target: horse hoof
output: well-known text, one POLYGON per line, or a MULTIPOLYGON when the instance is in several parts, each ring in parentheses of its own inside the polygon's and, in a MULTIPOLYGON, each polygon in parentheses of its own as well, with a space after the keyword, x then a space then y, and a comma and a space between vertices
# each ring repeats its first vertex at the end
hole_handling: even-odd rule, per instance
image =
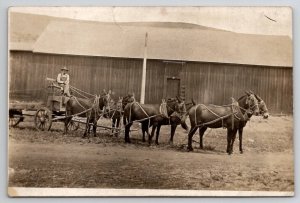
POLYGON ((189 152, 193 151, 193 148, 192 147, 188 147, 187 150, 189 152))
POLYGON ((243 151, 240 151, 240 154, 243 154, 243 151))
POLYGON ((159 143, 157 142, 154 143, 157 145, 159 145, 159 143))

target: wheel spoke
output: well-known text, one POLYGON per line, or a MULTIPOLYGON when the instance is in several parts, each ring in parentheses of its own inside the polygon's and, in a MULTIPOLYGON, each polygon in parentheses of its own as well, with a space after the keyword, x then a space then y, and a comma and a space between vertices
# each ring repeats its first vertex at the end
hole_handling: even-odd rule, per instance
POLYGON ((35 125, 37 130, 43 130, 41 131, 48 130, 51 128, 52 120, 52 113, 48 108, 44 107, 43 107, 37 111, 35 117, 35 125))

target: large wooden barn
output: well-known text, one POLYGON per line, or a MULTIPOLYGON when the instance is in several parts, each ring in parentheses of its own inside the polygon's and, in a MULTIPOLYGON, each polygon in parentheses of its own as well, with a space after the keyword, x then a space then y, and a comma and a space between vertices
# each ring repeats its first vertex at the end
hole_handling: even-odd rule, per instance
POLYGON ((136 98, 140 97, 142 69, 144 53, 145 33, 148 32, 145 103, 160 103, 162 98, 171 97, 179 95, 187 100, 191 98, 200 103, 210 103, 219 105, 231 103, 230 97, 238 98, 244 94, 244 90, 252 90, 259 94, 266 102, 271 113, 276 114, 280 113, 291 114, 293 110, 292 53, 292 40, 287 36, 270 36, 243 34, 214 29, 196 25, 164 23, 123 23, 113 24, 71 20, 21 14, 11 12, 10 19, 10 39, 9 43, 10 57, 10 98, 18 100, 45 100, 46 77, 55 78, 63 66, 68 66, 72 85, 78 88, 97 95, 104 89, 111 89, 119 96, 123 96, 130 92, 135 92, 136 98), (34 26, 28 21, 35 21, 34 26))

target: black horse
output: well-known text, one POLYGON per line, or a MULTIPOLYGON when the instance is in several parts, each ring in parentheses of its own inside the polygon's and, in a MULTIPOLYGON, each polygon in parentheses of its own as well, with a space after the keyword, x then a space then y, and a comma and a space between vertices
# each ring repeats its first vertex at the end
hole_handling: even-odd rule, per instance
POLYGON ((234 139, 233 139, 237 132, 237 130, 242 129, 253 113, 258 115, 259 111, 258 106, 258 102, 254 94, 251 94, 247 92, 247 94, 239 99, 238 102, 233 102, 232 104, 223 106, 209 105, 199 104, 194 106, 189 110, 188 114, 190 119, 191 125, 191 129, 188 134, 188 150, 191 151, 193 150, 192 145, 192 140, 193 136, 199 127, 200 141, 200 148, 203 148, 203 135, 207 128, 220 128, 222 127, 227 128, 227 153, 230 154, 233 152, 233 147, 234 139))
MULTIPOLYGON (((173 98, 166 101, 166 110, 164 115, 161 111, 161 104, 140 104, 134 101, 130 103, 127 103, 124 109, 124 115, 123 120, 125 127, 125 142, 130 143, 129 132, 131 126, 133 122, 140 122, 142 125, 142 133, 147 132, 149 136, 149 145, 150 145, 156 129, 160 129, 162 123, 166 117, 170 117, 173 114, 180 114, 185 111, 185 103, 177 99, 173 98), (151 125, 153 127, 150 135, 148 130, 151 125)), ((143 141, 145 141, 145 138, 143 134, 143 141)), ((158 136, 157 139, 158 141, 158 136)))
POLYGON ((96 137, 97 122, 102 114, 104 109, 104 107, 106 107, 110 100, 110 92, 108 93, 104 92, 101 96, 96 96, 93 98, 88 99, 84 98, 79 98, 72 96, 66 104, 66 117, 64 122, 65 124, 64 130, 64 134, 68 134, 68 127, 67 127, 73 116, 85 117, 87 118, 85 131, 82 137, 86 137, 89 134, 90 130, 90 125, 92 122, 93 128, 93 133, 96 137))

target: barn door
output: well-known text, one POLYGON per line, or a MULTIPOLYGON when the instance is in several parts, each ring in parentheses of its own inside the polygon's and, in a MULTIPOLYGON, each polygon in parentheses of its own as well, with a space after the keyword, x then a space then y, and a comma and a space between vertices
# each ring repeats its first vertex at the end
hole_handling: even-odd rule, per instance
POLYGON ((180 79, 178 78, 167 78, 167 81, 166 94, 165 98, 175 98, 176 96, 180 96, 180 79))

